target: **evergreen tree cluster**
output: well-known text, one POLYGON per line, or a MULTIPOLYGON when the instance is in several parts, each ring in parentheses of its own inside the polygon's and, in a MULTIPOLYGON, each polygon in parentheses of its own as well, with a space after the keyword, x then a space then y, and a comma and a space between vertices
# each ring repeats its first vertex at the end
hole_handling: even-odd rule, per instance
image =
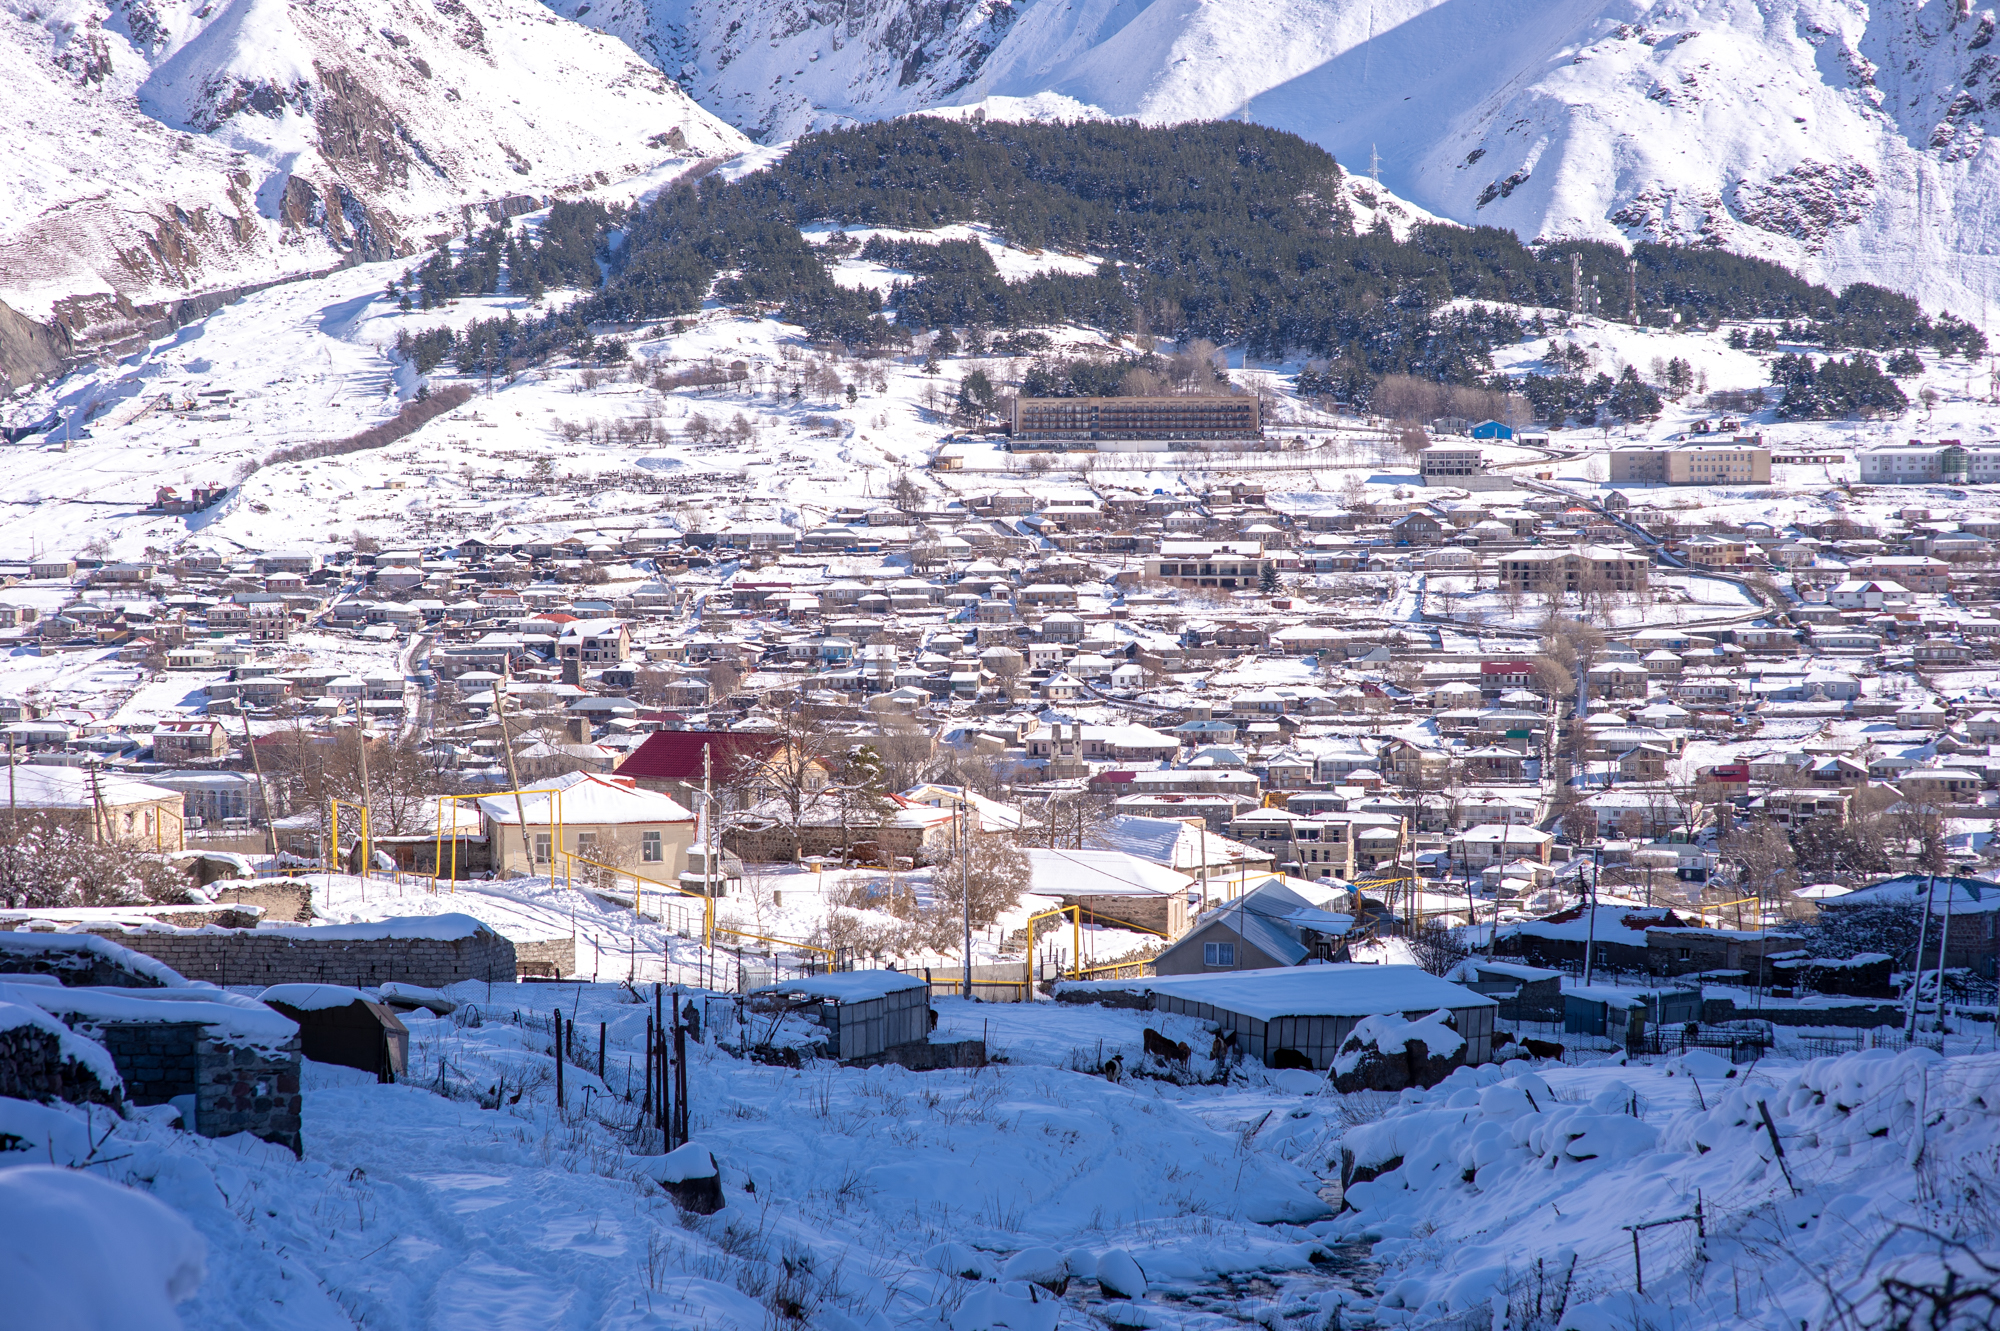
POLYGON ((1023 377, 1020 392, 1023 397, 1043 398, 1119 396, 1124 377, 1131 371, 1138 370, 1162 374, 1167 364, 1156 355, 1115 358, 1037 358, 1023 377))
POLYGON ((422 309, 433 309, 458 296, 513 293, 538 302, 549 288, 570 287, 595 290, 602 282, 601 257, 607 253, 607 239, 621 215, 603 203, 558 201, 552 207, 538 239, 518 234, 504 222, 471 235, 455 258, 449 242, 442 242, 422 263, 405 274, 404 286, 416 292, 415 303, 422 309))
MULTIPOLYGON (((1627 365, 1616 380, 1604 372, 1588 378, 1579 373, 1548 375, 1530 374, 1510 382, 1504 376, 1495 378, 1494 388, 1518 393, 1526 399, 1536 420, 1557 426, 1573 420, 1588 425, 1596 422, 1600 414, 1628 422, 1657 418, 1663 408, 1658 390, 1644 381, 1634 367, 1627 365)), ((1670 387, 1678 387, 1675 373, 1670 365, 1667 376, 1670 387)), ((1686 370, 1685 362, 1676 362, 1686 370)))
MULTIPOLYGON (((583 346, 592 322, 653 322, 694 312, 706 298, 779 312, 818 339, 858 350, 904 345, 920 329, 995 331, 999 347, 1023 329, 1069 322, 1119 334, 1139 327, 1168 336, 1244 344, 1256 356, 1303 351, 1325 363, 1317 373, 1334 396, 1363 404, 1369 383, 1387 373, 1476 385, 1492 374, 1491 351, 1525 331, 1503 304, 1568 305, 1572 252, 1600 291, 1625 294, 1628 254, 1613 245, 1585 241, 1535 249, 1500 229, 1420 224, 1401 242, 1384 226, 1357 230, 1332 156, 1291 134, 1234 121, 1152 127, 1128 123, 1024 124, 972 123, 920 117, 809 134, 775 165, 728 183, 712 175, 674 188, 624 218, 596 203, 558 204, 537 247, 482 236, 458 262, 431 260, 417 277, 426 297, 491 284, 497 267, 519 291, 522 275, 592 288, 589 298, 489 335, 478 358, 533 359, 583 346), (870 239, 862 255, 911 274, 884 293, 834 283, 825 259, 853 251, 846 237, 815 247, 798 228, 825 222, 911 231, 978 222, 1015 247, 1098 254, 1104 261, 1090 274, 1048 272, 1007 282, 978 242, 870 239)), ((1632 252, 1642 312, 1679 311, 1685 320, 1788 319, 1860 347, 1978 338, 1957 321, 1927 322, 1913 303, 1873 287, 1835 295, 1773 264, 1713 250, 1641 245, 1632 252)), ((1624 408, 1643 410, 1641 398, 1627 393, 1624 408)))
POLYGON ((1897 413, 1908 407, 1908 398, 1894 380, 1885 374, 1873 354, 1857 351, 1846 362, 1832 356, 1817 364, 1810 355, 1787 353, 1773 361, 1772 381, 1785 389, 1777 414, 1787 420, 1839 418, 1856 415, 1870 416, 1897 413))

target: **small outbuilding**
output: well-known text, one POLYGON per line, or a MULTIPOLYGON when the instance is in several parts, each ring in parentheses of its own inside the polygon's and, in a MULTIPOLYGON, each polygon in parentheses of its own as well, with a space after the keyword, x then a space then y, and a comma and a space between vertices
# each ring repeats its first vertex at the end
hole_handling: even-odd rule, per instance
POLYGON ((264 1003, 298 1024, 302 1055, 314 1061, 343 1065, 374 1073, 380 1082, 391 1083, 408 1071, 409 1031, 392 1009, 361 990, 330 984, 282 984, 266 988, 259 996, 264 1003))
POLYGON ((773 984, 751 991, 814 1021, 827 1032, 825 1042, 833 1056, 845 1061, 874 1058, 897 1046, 928 1041, 931 1028, 928 983, 921 977, 883 969, 826 974, 773 984))
POLYGON ((1060 985, 1057 996, 1065 1001, 1113 1001, 1142 995, 1153 1010, 1190 1016, 1213 1023, 1223 1037, 1235 1036, 1239 1049, 1271 1066, 1308 1066, 1327 1071, 1354 1026, 1368 1017, 1393 1016, 1416 1022, 1443 1010, 1465 1045, 1454 1057, 1465 1064, 1490 1062, 1497 1000, 1409 966, 1340 963, 1203 975, 1178 975, 1060 985))
POLYGON ((1562 971, 1475 957, 1460 964, 1451 977, 1473 991, 1495 998, 1499 1003, 1499 1015, 1506 1020, 1553 1021, 1565 1012, 1561 987, 1562 971))
POLYGON ((1563 992, 1564 1033, 1599 1037, 1630 1047, 1643 1043, 1647 1027, 1682 1027, 1702 1020, 1702 991, 1698 988, 1677 988, 1642 990, 1593 985, 1576 987, 1563 992))

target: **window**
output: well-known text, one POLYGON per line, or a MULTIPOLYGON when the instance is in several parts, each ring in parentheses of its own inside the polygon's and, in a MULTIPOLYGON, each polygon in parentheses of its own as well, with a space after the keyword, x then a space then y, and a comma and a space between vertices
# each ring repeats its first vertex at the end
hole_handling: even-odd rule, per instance
POLYGON ((577 834, 576 845, 576 853, 579 857, 587 859, 598 859, 598 835, 590 832, 581 832, 577 834))
POLYGON ((1204 944, 1204 965, 1218 967, 1231 967, 1235 966, 1234 943, 1219 943, 1211 942, 1204 944))
POLYGON ((663 853, 662 834, 657 831, 643 831, 642 836, 642 860, 647 863, 659 863, 663 861, 663 853))
POLYGON ((534 858, 536 863, 548 863, 551 856, 551 834, 539 833, 533 836, 534 858))

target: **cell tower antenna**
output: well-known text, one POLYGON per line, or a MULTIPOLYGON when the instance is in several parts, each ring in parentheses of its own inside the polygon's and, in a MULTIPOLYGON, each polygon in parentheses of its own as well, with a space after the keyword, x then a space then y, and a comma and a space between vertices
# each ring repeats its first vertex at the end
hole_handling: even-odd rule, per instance
POLYGON ((1583 310, 1583 288, 1581 266, 1581 254, 1573 251, 1570 256, 1571 274, 1571 315, 1573 319, 1581 317, 1583 310))
POLYGON ((1636 326, 1640 321, 1636 285, 1637 263, 1636 258, 1629 258, 1628 263, 1629 303, 1629 321, 1636 326))
POLYGON ((1380 159, 1375 144, 1371 143, 1371 168, 1370 177, 1379 187, 1380 183, 1380 159))

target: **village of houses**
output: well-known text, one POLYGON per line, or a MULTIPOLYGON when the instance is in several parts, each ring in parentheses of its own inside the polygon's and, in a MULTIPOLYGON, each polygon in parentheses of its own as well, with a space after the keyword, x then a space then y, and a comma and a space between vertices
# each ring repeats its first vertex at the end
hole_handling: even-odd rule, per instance
MULTIPOLYGON (((986 1000, 1037 999, 1063 978, 1217 975, 1331 962, 1416 961, 1481 986, 1528 983, 1506 963, 1626 977, 1657 1014, 1668 982, 1753 1006, 1842 995, 1843 1020, 1888 1025, 1911 976, 1871 963, 1868 992, 1804 936, 1822 915, 1889 899, 1917 871, 1974 881, 1991 860, 2000 775, 1998 518, 1924 506, 1994 470, 2000 451, 1947 441, 1865 449, 1849 512, 1814 521, 1690 520, 1688 488, 1727 485, 1738 501, 1772 486, 1773 452, 1730 422, 1608 452, 1605 484, 1557 483, 1565 452, 1496 422, 1439 421, 1401 483, 1298 493, 1240 478, 1149 493, 1095 473, 983 472, 948 445, 930 482, 804 528, 744 517, 694 533, 644 525, 500 527, 434 547, 283 550, 136 564, 51 555, 7 568, 1 599, 25 689, 1 681, 12 809, 64 811, 188 870, 192 897, 8 911, 38 929, 210 928, 229 881, 291 875, 312 898, 264 926, 350 918, 379 878, 374 913, 446 890, 455 907, 532 882, 589 895, 622 938, 521 961, 525 973, 673 980, 692 974, 736 988, 819 970, 883 967, 977 981, 986 1000), (904 927, 952 899, 967 922, 904 927), (1502 968, 1472 980, 1465 957, 1502 968)), ((1187 430, 1177 399, 1125 400, 1116 419, 1019 408, 1014 453, 1125 449, 1187 430)), ((1941 964, 1969 996, 1991 997, 2000 902, 1966 889, 1941 964)), ((497 912, 527 955, 561 929, 497 912)), ((1602 1040, 1606 1016, 1579 1021, 1552 998, 1537 1015, 1602 1040)), ((1197 435, 1256 431, 1255 405, 1197 435)))
MULTIPOLYGON (((191 1208, 219 1270, 195 1308, 286 1306, 272 1243, 328 1162, 363 1196, 353 1228, 306 1218, 291 1247, 344 1306, 400 1307, 398 1289, 536 1300, 543 1283, 657 1295, 662 1232, 729 1288, 719 1304, 683 1293, 676 1324, 806 1325, 795 1232, 783 1262, 717 1227, 765 1206, 939 1287, 884 1296, 875 1325, 997 1331, 1068 1326, 1285 1308, 1293 1326, 1403 1324, 1388 1273, 1433 1272, 1432 1314, 1464 1314, 1452 1271, 1483 1249, 1398 1247, 1433 1192, 1389 1182, 1442 1103, 1527 1123, 1551 1096, 1592 1125, 1561 1166, 1603 1172, 1588 1236, 1537 1228, 1578 1278, 1576 1307, 1626 1295, 1658 1199, 1648 1116, 1731 1111, 1714 1088, 1744 1072, 1854 1051, 1909 1095, 1911 1059, 1976 1052, 1990 1036, 1999 941, 2000 680, 1992 445, 1780 446, 1719 419, 1650 443, 1520 434, 1495 421, 1435 420, 1421 443, 1365 423, 1380 451, 1354 468, 1291 468, 1264 447, 1252 397, 1213 438, 1173 439, 1173 466, 1108 466, 1186 427, 1182 400, 1016 413, 1014 434, 948 439, 889 493, 807 510, 682 487, 670 513, 494 521, 418 545, 371 537, 225 554, 209 539, 128 562, 85 548, 0 563, 10 898, 0 910, 0 1018, 0 1142, 90 1166, 67 1123, 105 1103, 126 1115, 111 1176, 154 1188, 161 1152, 240 1172, 245 1134, 281 1149, 252 1167, 267 1218, 191 1208), (560 1244, 532 1281, 482 1187, 625 1226, 608 1262, 560 1244), (1201 1167, 1070 1184, 1079 1131, 1117 1161, 1134 1118, 1201 1167), (962 1157, 1002 1087, 1070 1126, 962 1157), (870 1187, 900 1216, 935 1190, 921 1257, 847 1217, 870 1187), (366 1218, 391 1181, 409 1234, 450 1232, 451 1259, 382 1249, 366 1218), (624 1165, 550 1166, 556 1138, 569 1142, 624 1165), (67 877, 52 887, 25 859, 63 844, 67 877), (908 1154, 936 1176, 860 1186, 908 1154), (1135 1185, 1149 1198, 1125 1225, 1102 1218, 1135 1185), (996 1177, 1034 1202, 998 1207, 996 1177)), ((1780 1186, 1737 1132, 1723 1147, 1740 1225, 1780 1186)), ((222 493, 160 490, 141 520, 193 523, 222 493)), ((1779 1090, 1770 1139, 1798 1143, 1799 1094, 1779 1090)), ((1545 1187, 1469 1163, 1462 1190, 1545 1187)))

